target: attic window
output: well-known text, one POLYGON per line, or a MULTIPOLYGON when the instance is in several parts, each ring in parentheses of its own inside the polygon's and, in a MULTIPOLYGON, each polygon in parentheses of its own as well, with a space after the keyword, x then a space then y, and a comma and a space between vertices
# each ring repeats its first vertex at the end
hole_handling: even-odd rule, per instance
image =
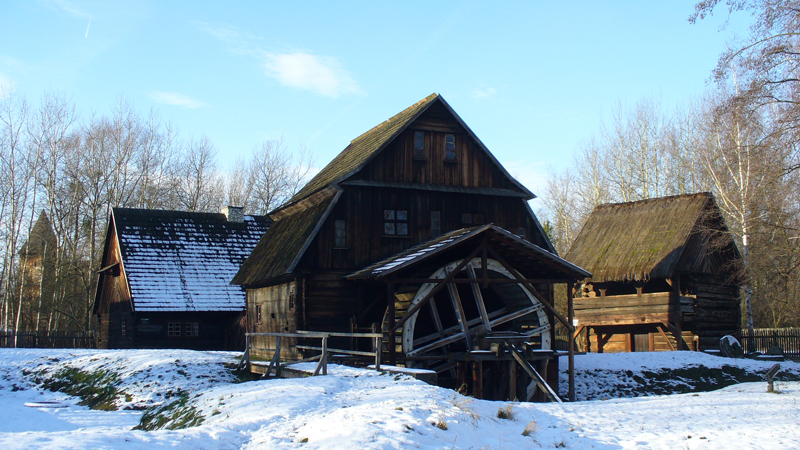
POLYGON ((455 136, 451 134, 445 134, 445 161, 456 161, 455 142, 455 136))
POLYGON ((431 211, 431 236, 434 237, 441 235, 441 211, 431 211))
POLYGON ((425 152, 425 133, 422 131, 416 131, 414 134, 414 146, 413 159, 422 160, 428 159, 425 152))
POLYGON ((384 210, 384 235, 391 236, 408 236, 408 217, 407 210, 384 210))
POLYGON ((335 225, 334 248, 346 248, 346 224, 345 220, 336 220, 335 225))

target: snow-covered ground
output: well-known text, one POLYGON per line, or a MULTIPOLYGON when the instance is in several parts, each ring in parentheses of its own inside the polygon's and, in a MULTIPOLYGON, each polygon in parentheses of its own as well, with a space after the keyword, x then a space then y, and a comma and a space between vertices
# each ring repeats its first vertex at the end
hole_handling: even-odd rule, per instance
MULTIPOLYGON (((722 379, 756 377, 773 363, 728 359, 688 352, 585 355, 576 357, 578 397, 593 400, 562 404, 517 404, 476 400, 402 376, 331 365, 328 376, 300 379, 268 380, 239 383, 228 367, 237 360, 233 353, 168 350, 133 351, 33 350, 0 349, 0 448, 121 448, 125 449, 176 448, 199 449, 244 448, 362 449, 366 448, 483 449, 551 448, 602 449, 645 448, 661 449, 800 448, 800 381, 782 381, 775 384, 780 393, 766 393, 766 382, 740 383, 709 392, 691 392, 695 387, 705 389, 722 379), (78 405, 80 399, 44 389, 41 384, 61 380, 70 368, 97 375, 98 386, 113 386, 118 411, 97 411, 78 405), (166 404, 167 427, 192 419, 202 424, 182 429, 135 430, 146 408, 166 404), (25 406, 39 402, 58 402, 48 408, 25 406), (683 394, 645 396, 649 392, 688 392, 683 394), (513 419, 498 418, 499 409, 511 412, 513 419)), ((782 362, 783 373, 798 379, 800 363, 782 362)))

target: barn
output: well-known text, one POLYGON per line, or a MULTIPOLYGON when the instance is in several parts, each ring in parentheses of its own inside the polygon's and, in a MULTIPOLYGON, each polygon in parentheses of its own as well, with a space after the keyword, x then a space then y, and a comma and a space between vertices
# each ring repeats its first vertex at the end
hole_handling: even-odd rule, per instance
POLYGON ((593 276, 586 279, 575 294, 574 307, 580 348, 594 352, 654 351, 691 349, 701 350, 718 348, 720 336, 738 333, 741 325, 739 279, 741 256, 729 233, 713 195, 709 193, 697 193, 598 206, 589 217, 565 258, 591 272, 593 276))
MULTIPOLYGON (((380 351, 388 364, 435 371, 441 385, 467 389, 479 398, 532 400, 550 395, 546 391, 558 392, 558 357, 572 352, 555 350, 557 326, 572 337, 572 319, 554 308, 554 283, 572 283, 591 274, 559 257, 527 202, 535 196, 512 177, 442 97, 434 93, 356 138, 287 203, 269 214, 274 222, 232 281, 247 292, 247 328, 250 333, 295 333, 299 331, 353 332, 376 331, 383 335, 380 351)), ((300 360, 309 354, 300 337, 280 340, 281 356, 300 360)), ((253 358, 269 359, 277 338, 253 335, 250 351, 253 358)), ((337 347, 359 346, 343 339, 337 347)))
POLYGON ((245 311, 245 293, 240 287, 229 284, 241 264, 254 248, 271 223, 266 217, 244 215, 241 208, 227 207, 220 213, 204 213, 141 209, 113 208, 109 219, 96 291, 94 313, 98 319, 99 348, 179 348, 213 350, 240 350, 243 345, 240 321, 245 311))

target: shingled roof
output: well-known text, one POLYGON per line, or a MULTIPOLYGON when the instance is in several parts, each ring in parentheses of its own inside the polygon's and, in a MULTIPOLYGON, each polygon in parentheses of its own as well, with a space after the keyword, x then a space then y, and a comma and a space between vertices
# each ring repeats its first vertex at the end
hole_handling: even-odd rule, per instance
MULTIPOLYGON (((533 270, 542 278, 565 280, 592 276, 589 272, 556 255, 537 246, 493 224, 484 225, 455 230, 437 237, 364 268, 347 276, 348 279, 378 278, 401 271, 448 251, 469 241, 474 242, 485 240, 490 244, 502 248, 508 258, 527 270, 533 270)), ((475 248, 468 244, 469 249, 475 248)))
POLYGON ((263 216, 244 216, 244 222, 227 221, 225 214, 118 208, 112 210, 112 220, 119 240, 122 257, 122 267, 127 277, 135 311, 242 311, 245 307, 245 295, 241 287, 229 284, 241 264, 254 248, 269 226, 270 220, 263 216))
MULTIPOLYGON (((591 272, 595 282, 646 280, 652 278, 668 278, 673 276, 682 258, 688 251, 699 258, 705 256, 705 252, 687 248, 705 241, 692 238, 705 230, 700 226, 713 217, 719 231, 728 233, 712 194, 705 192, 700 193, 657 198, 625 203, 604 204, 595 208, 565 258, 569 261, 591 272)), ((726 251, 737 258, 739 253, 731 241, 726 251)))

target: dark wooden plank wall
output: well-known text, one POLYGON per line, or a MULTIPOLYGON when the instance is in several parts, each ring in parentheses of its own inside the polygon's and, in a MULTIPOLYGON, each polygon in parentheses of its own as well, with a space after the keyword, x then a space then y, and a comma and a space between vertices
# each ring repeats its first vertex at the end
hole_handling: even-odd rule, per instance
POLYGON ((518 227, 524 228, 528 240, 543 247, 544 240, 525 206, 525 201, 519 198, 381 188, 348 187, 323 226, 299 266, 309 269, 328 268, 345 269, 358 269, 396 254, 431 239, 431 211, 441 211, 441 234, 474 225, 462 223, 462 214, 483 214, 485 224, 493 223, 514 233, 518 227), (388 237, 383 234, 384 221, 382 212, 387 209, 408 211, 409 236, 403 237, 388 237), (346 220, 347 249, 335 249, 333 244, 335 220, 346 220))
POLYGON ((719 338, 725 335, 734 335, 741 330, 741 313, 739 293, 739 288, 728 283, 724 277, 701 274, 682 276, 682 288, 692 295, 697 295, 695 313, 691 325, 691 330, 699 337, 700 349, 719 349, 719 338))
MULTIPOLYGON (((630 335, 623 329, 619 329, 617 334, 614 334, 604 342, 603 353, 615 353, 635 351, 636 341, 630 342, 630 335)), ((668 332, 665 333, 673 347, 672 348, 658 331, 647 333, 639 331, 634 333, 636 335, 635 340, 642 339, 647 347, 645 351, 649 351, 649 341, 652 340, 654 347, 654 351, 670 351, 676 345, 676 341, 673 335, 668 332)), ((589 336, 590 340, 590 352, 598 352, 598 336, 595 330, 591 329, 589 336)), ((695 336, 691 331, 683 331, 682 334, 685 342, 691 346, 695 336)), ((585 348, 585 338, 580 335, 576 341, 579 351, 588 351, 585 348)), ((603 333, 604 337, 608 333, 603 333)))
POLYGON ((135 348, 179 348, 199 350, 242 350, 242 346, 237 342, 235 336, 238 332, 236 328, 238 319, 242 313, 232 312, 210 311, 212 312, 141 312, 135 313, 135 348), (181 337, 167 337, 167 326, 168 322, 181 322, 181 337), (199 337, 185 337, 185 326, 186 322, 198 322, 199 328, 199 337))
POLYGON ((361 180, 399 182, 474 187, 490 187, 520 191, 500 170, 462 128, 446 124, 441 126, 451 128, 447 131, 433 131, 431 126, 425 126, 426 122, 417 121, 371 161, 352 179, 361 180), (415 131, 425 132, 425 148, 426 160, 413 159, 415 131), (456 161, 445 161, 445 134, 455 134, 456 161))
MULTIPOLYGON (((298 330, 297 321, 299 307, 302 301, 302 283, 291 282, 247 291, 248 325, 248 332, 294 333, 298 330), (257 309, 261 309, 261 323, 257 322, 257 309)), ((272 356, 272 351, 266 351, 263 349, 275 349, 275 337, 255 336, 251 339, 251 358, 269 360, 272 356)), ((281 338, 281 358, 285 360, 300 359, 299 354, 294 347, 297 343, 294 338, 281 338)))
MULTIPOLYGON (((134 332, 130 299, 125 272, 119 270, 112 273, 110 272, 101 275, 100 287, 101 293, 97 310, 98 316, 98 347, 103 348, 134 348, 133 336, 134 332), (127 336, 121 336, 122 320, 127 320, 127 336)), ((113 264, 119 264, 121 260, 121 254, 116 233, 112 232, 109 238, 108 252, 104 256, 100 266, 107 267, 113 264)))

